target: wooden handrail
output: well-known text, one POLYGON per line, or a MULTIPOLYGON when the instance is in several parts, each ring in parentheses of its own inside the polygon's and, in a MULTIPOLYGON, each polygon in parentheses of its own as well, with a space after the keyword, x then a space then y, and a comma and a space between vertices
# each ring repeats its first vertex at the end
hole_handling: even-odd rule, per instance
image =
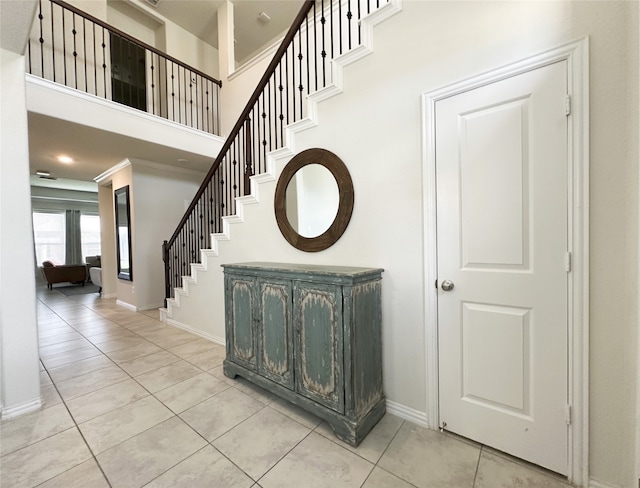
POLYGON ((211 179, 225 157, 231 145, 240 132, 246 120, 281 60, 309 12, 315 3, 315 0, 304 0, 302 7, 297 15, 262 77, 224 144, 214 162, 181 220, 178 224, 174 233, 164 246, 168 249, 175 241, 186 222, 197 205, 199 199, 203 194, 211 179))
POLYGON ((186 64, 148 44, 141 41, 97 18, 61 0, 49 0, 52 2, 76 14, 125 39, 172 62, 216 84, 221 88, 222 82, 203 72, 186 64))

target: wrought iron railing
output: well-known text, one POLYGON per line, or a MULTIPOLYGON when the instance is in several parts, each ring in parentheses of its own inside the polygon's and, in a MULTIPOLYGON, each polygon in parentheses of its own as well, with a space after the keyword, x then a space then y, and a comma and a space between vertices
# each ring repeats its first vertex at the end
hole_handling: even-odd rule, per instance
POLYGON ((107 99, 216 135, 220 135, 219 92, 222 82, 178 60, 61 0, 40 0, 27 49, 29 73, 107 99))
POLYGON ((190 275, 190 264, 200 262, 200 250, 210 248, 210 235, 222 231, 222 217, 236 214, 235 198, 250 193, 250 176, 265 172, 268 152, 284 147, 285 126, 306 117, 306 96, 332 83, 331 60, 357 47, 361 42, 360 19, 390 0, 306 0, 243 111, 173 235, 163 245, 166 299, 172 297, 174 288, 181 286, 182 276, 190 275))

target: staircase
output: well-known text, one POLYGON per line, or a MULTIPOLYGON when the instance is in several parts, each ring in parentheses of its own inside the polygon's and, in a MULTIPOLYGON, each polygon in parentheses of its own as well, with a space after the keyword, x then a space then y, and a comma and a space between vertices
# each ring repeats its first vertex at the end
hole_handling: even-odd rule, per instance
MULTIPOLYGON (((296 152, 296 141, 318 125, 318 104, 343 93, 343 69, 373 52, 373 27, 401 11, 401 0, 365 0, 319 1, 307 0, 264 75, 175 233, 164 245, 166 288, 166 308, 160 310, 163 321, 224 344, 222 263, 242 261, 268 260, 309 261, 310 255, 291 249, 279 233, 273 213, 273 199, 278 176, 283 168, 296 152)), ((317 253, 312 259, 329 259, 332 250, 326 250, 320 258, 317 253)))

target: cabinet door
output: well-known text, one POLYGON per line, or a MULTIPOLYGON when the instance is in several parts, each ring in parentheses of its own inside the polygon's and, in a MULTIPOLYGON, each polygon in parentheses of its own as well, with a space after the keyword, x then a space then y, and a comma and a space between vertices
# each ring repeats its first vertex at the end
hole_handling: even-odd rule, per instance
POLYGON ((343 333, 342 316, 342 295, 340 286, 301 282, 294 282, 294 311, 296 356, 295 383, 297 392, 338 412, 344 413, 343 333))
POLYGON ((288 388, 293 390, 293 355, 292 351, 293 345, 292 322, 292 286, 290 281, 273 279, 262 280, 258 279, 260 303, 259 310, 259 320, 257 329, 258 341, 258 373, 288 388))
POLYGON ((226 299, 226 312, 227 318, 226 331, 229 336, 227 340, 227 356, 233 361, 255 371, 257 346, 255 332, 254 318, 256 317, 256 283, 254 278, 234 276, 228 276, 226 283, 227 288, 226 299))

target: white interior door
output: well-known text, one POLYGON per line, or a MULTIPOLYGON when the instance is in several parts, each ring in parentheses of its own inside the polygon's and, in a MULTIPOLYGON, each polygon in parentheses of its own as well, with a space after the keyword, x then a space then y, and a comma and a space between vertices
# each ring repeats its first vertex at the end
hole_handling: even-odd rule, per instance
POLYGON ((567 64, 564 60, 436 102, 436 143, 438 291, 439 397, 440 421, 445 429, 566 475, 568 471, 568 252, 568 156, 566 104, 567 64))

